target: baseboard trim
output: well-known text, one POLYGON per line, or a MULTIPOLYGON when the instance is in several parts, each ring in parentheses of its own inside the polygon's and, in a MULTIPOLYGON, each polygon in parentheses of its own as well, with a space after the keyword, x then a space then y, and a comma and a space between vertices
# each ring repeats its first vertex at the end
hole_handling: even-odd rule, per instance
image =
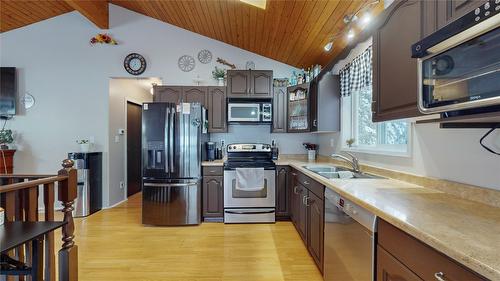
POLYGON ((222 217, 206 217, 202 219, 204 220, 202 221, 207 222, 217 222, 219 223, 224 222, 224 218, 222 217))
POLYGON ((110 206, 103 207, 102 209, 110 209, 115 207, 127 201, 129 199, 127 198, 123 199, 123 200, 116 203, 110 206))

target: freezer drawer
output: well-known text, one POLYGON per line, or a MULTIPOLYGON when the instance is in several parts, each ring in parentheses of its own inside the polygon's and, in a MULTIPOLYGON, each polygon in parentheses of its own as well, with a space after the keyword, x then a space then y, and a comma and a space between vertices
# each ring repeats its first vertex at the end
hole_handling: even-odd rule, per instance
POLYGON ((180 182, 146 182, 143 184, 142 219, 143 224, 167 226, 186 225, 196 225, 201 223, 201 180, 196 181, 180 182))

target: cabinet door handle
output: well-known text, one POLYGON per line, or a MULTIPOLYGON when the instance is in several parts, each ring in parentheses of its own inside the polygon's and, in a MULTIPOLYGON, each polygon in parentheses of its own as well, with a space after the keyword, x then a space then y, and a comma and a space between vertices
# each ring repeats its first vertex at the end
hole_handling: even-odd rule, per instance
POLYGON ((297 176, 297 174, 293 172, 292 173, 293 176, 297 176))
POLYGON ((303 199, 303 204, 306 206, 310 206, 309 199, 311 198, 308 196, 304 196, 303 199))
POLYGON ((305 181, 302 182, 306 185, 309 185, 310 183, 309 182, 305 180, 305 181))
POLYGON ((317 120, 313 120, 313 126, 315 126, 316 128, 317 124, 317 120))
POLYGON ((295 194, 299 194, 297 190, 298 188, 298 186, 295 186, 294 188, 294 192, 295 194))
POLYGON ((446 281, 445 276, 446 275, 442 272, 438 272, 434 274, 435 279, 439 281, 446 281))

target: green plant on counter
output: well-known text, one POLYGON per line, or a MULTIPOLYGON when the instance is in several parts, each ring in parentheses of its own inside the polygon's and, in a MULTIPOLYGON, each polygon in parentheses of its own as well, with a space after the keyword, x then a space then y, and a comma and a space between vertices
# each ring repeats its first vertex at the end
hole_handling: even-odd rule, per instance
POLYGON ((83 140, 77 140, 76 143, 79 144, 88 144, 90 141, 86 139, 81 139, 83 140))
POLYGON ((226 70, 221 68, 215 67, 215 68, 212 72, 213 78, 216 79, 216 80, 225 78, 226 72, 226 70))

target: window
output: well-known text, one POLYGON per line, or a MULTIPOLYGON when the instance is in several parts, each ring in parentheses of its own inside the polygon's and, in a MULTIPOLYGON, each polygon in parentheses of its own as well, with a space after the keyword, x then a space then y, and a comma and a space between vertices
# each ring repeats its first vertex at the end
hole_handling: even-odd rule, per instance
POLYGON ((349 150, 380 154, 401 155, 409 155, 410 126, 410 122, 403 120, 375 123, 372 122, 372 111, 371 50, 371 46, 340 71, 341 79, 342 105, 342 141, 344 150, 349 150), (348 145, 347 140, 353 142, 348 145))
POLYGON ((372 91, 371 86, 366 86, 361 89, 352 92, 350 96, 342 97, 342 132, 343 146, 345 150, 349 150, 388 154, 407 155, 410 132, 410 125, 408 121, 400 120, 376 123, 372 123, 372 114, 371 110, 372 98, 372 91), (350 147, 346 144, 349 139, 355 140, 350 147))

